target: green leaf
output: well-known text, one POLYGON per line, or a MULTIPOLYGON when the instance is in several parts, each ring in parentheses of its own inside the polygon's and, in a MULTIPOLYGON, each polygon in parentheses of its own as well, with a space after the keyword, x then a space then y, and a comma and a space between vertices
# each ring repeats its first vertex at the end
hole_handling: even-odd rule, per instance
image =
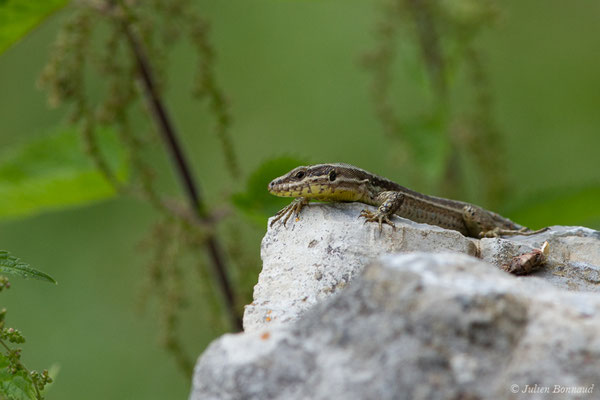
POLYGON ((18 258, 11 255, 8 251, 0 250, 0 274, 7 274, 16 275, 26 279, 35 279, 53 283, 57 283, 52 277, 31 267, 29 264, 25 263, 18 258))
POLYGON ((576 188, 556 188, 548 192, 539 193, 510 207, 506 213, 509 217, 519 223, 535 229, 551 225, 581 225, 600 230, 600 186, 591 186, 576 188))
MULTIPOLYGON (((78 133, 75 128, 65 128, 56 133, 52 133, 41 138, 17 147, 8 149, 0 157, 0 218, 34 215, 52 209, 84 204, 114 196, 116 191, 105 179, 82 150, 78 133)), ((102 151, 112 168, 117 171, 118 178, 124 180, 127 175, 127 168, 125 157, 114 132, 106 129, 98 131, 98 137, 102 151)))
POLYGON ((36 393, 34 385, 30 378, 25 371, 19 371, 13 375, 8 371, 9 359, 4 354, 0 353, 0 394, 9 399, 14 400, 32 400, 36 399, 36 393))
POLYGON ((232 200, 235 207, 256 223, 260 225, 264 225, 269 217, 273 215, 290 202, 290 199, 274 196, 269 193, 267 189, 268 184, 271 180, 288 172, 292 169, 301 165, 307 165, 306 160, 290 157, 278 157, 263 162, 248 178, 245 191, 237 193, 232 196, 232 200))
POLYGON ((47 17, 52 13, 68 4, 68 0, 0 0, 0 54, 38 25, 47 17))

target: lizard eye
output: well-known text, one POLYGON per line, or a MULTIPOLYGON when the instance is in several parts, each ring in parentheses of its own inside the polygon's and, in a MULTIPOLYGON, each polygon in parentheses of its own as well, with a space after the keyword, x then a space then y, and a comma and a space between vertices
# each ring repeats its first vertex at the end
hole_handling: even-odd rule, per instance
POLYGON ((304 171, 300 171, 296 173, 295 177, 299 179, 300 179, 304 178, 305 174, 305 172, 304 171))
POLYGON ((329 173, 328 177, 331 182, 335 181, 335 180, 337 176, 336 172, 335 170, 331 170, 329 173))

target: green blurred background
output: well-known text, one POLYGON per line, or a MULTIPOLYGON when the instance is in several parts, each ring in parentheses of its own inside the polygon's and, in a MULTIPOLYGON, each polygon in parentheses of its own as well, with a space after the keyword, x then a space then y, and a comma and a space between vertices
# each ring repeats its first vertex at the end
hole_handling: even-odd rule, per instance
MULTIPOLYGON (((34 369, 60 364, 58 379, 48 394, 49 399, 147 399, 186 398, 190 384, 176 369, 171 359, 157 346, 155 317, 151 306, 141 315, 135 306, 146 257, 137 246, 157 216, 150 206, 128 198, 116 198, 83 207, 54 211, 22 219, 0 222, 0 246, 54 277, 60 284, 55 287, 42 283, 12 279, 13 289, 1 295, 2 303, 9 309, 8 320, 26 334, 25 362, 34 369)), ((217 53, 217 78, 230 99, 234 121, 231 132, 245 177, 270 156, 291 155, 315 162, 340 161, 354 164, 402 183, 407 181, 387 150, 389 144, 374 113, 369 91, 370 76, 359 63, 360 56, 374 47, 375 3, 356 0, 291 1, 287 0, 198 1, 200 11, 212 24, 211 38, 217 53)), ((486 29, 478 40, 491 81, 495 120, 503 136, 508 157, 505 167, 510 187, 504 211, 521 223, 533 226, 557 224, 584 224, 599 229, 600 145, 600 3, 581 0, 569 2, 554 0, 545 1, 502 1, 501 17, 492 29, 486 29), (530 208, 517 206, 534 203, 539 216, 530 219, 530 208), (565 204, 566 193, 584 194, 565 204)), ((49 110, 45 94, 35 86, 61 22, 70 13, 69 7, 54 15, 0 57, 0 148, 5 149, 43 134, 65 119, 64 109, 49 110)), ((185 148, 210 204, 217 204, 232 192, 217 139, 210 133, 211 121, 188 96, 193 65, 188 46, 176 46, 169 70, 168 106, 183 137, 185 148)), ((191 310, 185 328, 188 345, 198 353, 213 339, 212 319, 191 310)), ((251 239, 242 244, 257 257, 263 228, 249 229, 251 239)), ((466 194, 462 200, 478 202, 477 194, 466 194)))

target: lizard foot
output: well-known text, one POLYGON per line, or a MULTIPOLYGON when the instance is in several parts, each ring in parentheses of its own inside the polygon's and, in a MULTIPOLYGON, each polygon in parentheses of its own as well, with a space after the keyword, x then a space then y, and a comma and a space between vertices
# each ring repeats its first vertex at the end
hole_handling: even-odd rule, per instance
POLYGON ((283 225, 286 226, 286 223, 294 213, 297 219, 302 208, 308 204, 308 199, 304 198, 296 198, 290 204, 279 211, 275 216, 269 225, 272 226, 277 221, 283 218, 283 225))
POLYGON ((379 211, 375 212, 375 213, 371 211, 364 209, 360 212, 359 218, 364 216, 365 220, 364 223, 369 222, 378 222, 380 234, 382 231, 382 225, 383 223, 387 224, 391 226, 394 231, 395 227, 394 223, 390 220, 388 215, 379 211))

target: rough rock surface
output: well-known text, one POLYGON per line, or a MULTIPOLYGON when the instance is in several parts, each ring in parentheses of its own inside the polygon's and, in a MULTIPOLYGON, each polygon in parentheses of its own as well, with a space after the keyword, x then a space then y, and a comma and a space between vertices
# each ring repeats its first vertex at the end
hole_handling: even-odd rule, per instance
POLYGON ((539 277, 558 287, 573 290, 600 292, 600 232, 588 228, 573 226, 553 226, 549 231, 533 236, 517 236, 513 238, 503 238, 483 239, 479 241, 480 254, 481 258, 495 265, 500 265, 508 263, 511 257, 530 251, 541 246, 544 241, 548 241, 550 254, 544 268, 533 275, 539 277))
POLYGON ((600 398, 600 298, 597 293, 566 291, 534 277, 517 278, 473 257, 452 253, 415 253, 384 256, 373 262, 349 285, 334 296, 315 305, 295 321, 245 333, 224 336, 212 343, 199 360, 195 371, 191 399, 471 399, 545 399, 600 398))
POLYGON ((381 235, 376 224, 364 224, 364 220, 357 217, 366 206, 360 203, 334 204, 314 203, 302 210, 299 220, 290 219, 285 227, 279 222, 269 228, 262 242, 261 253, 263 268, 254 291, 254 301, 246 307, 244 315, 244 331, 250 331, 277 322, 287 322, 296 318, 319 301, 331 295, 347 285, 364 267, 369 261, 382 254, 415 251, 439 252, 450 251, 474 255, 478 252, 474 241, 457 232, 400 218, 394 219, 398 228, 394 231, 390 226, 384 226, 381 235))
POLYGON ((600 291, 600 232, 580 227, 553 227, 549 231, 530 237, 522 236, 478 240, 465 237, 458 232, 415 222, 395 216, 396 231, 386 225, 380 234, 377 224, 366 224, 357 217, 362 209, 370 207, 359 203, 334 203, 322 204, 314 203, 303 209, 299 221, 290 219, 286 227, 278 222, 268 229, 261 246, 263 268, 254 291, 254 301, 246 307, 244 317, 244 331, 251 331, 280 322, 288 322, 296 319, 315 304, 342 289, 372 260, 382 254, 417 251, 434 252, 447 251, 475 255, 497 266, 508 263, 512 257, 540 247, 545 240, 549 242, 550 255, 546 266, 536 275, 559 287, 579 290, 600 291))

